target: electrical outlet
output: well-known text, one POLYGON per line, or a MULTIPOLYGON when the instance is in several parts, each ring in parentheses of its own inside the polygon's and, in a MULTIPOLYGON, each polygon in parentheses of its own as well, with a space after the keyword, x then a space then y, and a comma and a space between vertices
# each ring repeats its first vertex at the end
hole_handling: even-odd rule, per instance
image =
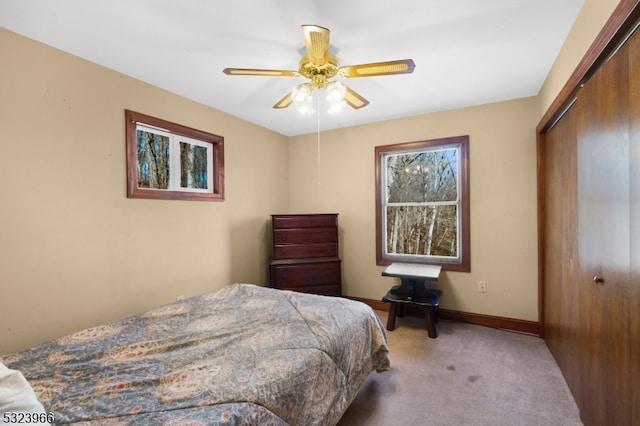
POLYGON ((486 293, 487 291, 487 283, 483 281, 479 281, 478 284, 478 291, 481 293, 486 293))

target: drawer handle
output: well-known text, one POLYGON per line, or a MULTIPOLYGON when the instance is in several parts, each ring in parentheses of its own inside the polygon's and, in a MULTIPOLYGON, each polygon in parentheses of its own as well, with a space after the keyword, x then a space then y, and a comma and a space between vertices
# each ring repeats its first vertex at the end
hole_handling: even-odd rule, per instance
POLYGON ((599 285, 603 285, 604 283, 604 278, 600 277, 597 275, 596 274, 593 278, 594 283, 599 285))

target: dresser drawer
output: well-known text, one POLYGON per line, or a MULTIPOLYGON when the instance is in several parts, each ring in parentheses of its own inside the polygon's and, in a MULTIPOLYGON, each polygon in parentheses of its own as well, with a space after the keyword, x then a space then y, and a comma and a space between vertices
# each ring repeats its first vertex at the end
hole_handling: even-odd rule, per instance
POLYGON ((272 216, 273 225, 273 229, 286 228, 323 227, 337 226, 337 214, 320 214, 318 215, 276 215, 272 216))
POLYGON ((274 245, 274 259, 295 259, 308 258, 331 257, 338 257, 338 243, 323 243, 321 244, 294 244, 274 245))
POLYGON ((305 287, 317 285, 322 285, 339 284, 341 280, 340 265, 340 260, 335 261, 314 263, 291 264, 285 265, 271 265, 272 286, 279 288, 292 288, 305 287))
POLYGON ((296 244, 319 243, 337 243, 338 239, 337 228, 322 227, 322 228, 277 229, 273 231, 274 244, 296 244))

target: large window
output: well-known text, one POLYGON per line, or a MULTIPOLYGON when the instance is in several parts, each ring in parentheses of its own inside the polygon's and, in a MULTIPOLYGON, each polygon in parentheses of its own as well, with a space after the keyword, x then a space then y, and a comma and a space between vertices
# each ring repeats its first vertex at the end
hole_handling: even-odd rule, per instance
POLYGON ((468 152, 468 135, 427 141, 375 147, 376 167, 376 236, 377 265, 387 265, 393 262, 424 263, 440 264, 446 270, 470 272, 468 152))

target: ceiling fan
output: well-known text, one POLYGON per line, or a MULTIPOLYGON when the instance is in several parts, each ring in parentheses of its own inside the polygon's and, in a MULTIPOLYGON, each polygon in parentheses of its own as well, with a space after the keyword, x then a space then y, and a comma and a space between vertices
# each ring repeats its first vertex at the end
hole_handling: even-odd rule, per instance
POLYGON ((330 81, 332 77, 353 78, 412 73, 415 67, 413 60, 409 59, 379 62, 346 66, 340 66, 335 56, 329 53, 330 30, 316 25, 301 25, 307 55, 300 59, 298 70, 261 69, 241 68, 226 68, 222 71, 228 75, 276 76, 291 77, 303 76, 311 80, 297 86, 273 106, 273 108, 286 108, 293 104, 304 107, 310 107, 311 93, 317 89, 327 89, 330 108, 334 107, 338 108, 345 103, 355 109, 367 106, 370 102, 353 90, 338 81, 330 81))

